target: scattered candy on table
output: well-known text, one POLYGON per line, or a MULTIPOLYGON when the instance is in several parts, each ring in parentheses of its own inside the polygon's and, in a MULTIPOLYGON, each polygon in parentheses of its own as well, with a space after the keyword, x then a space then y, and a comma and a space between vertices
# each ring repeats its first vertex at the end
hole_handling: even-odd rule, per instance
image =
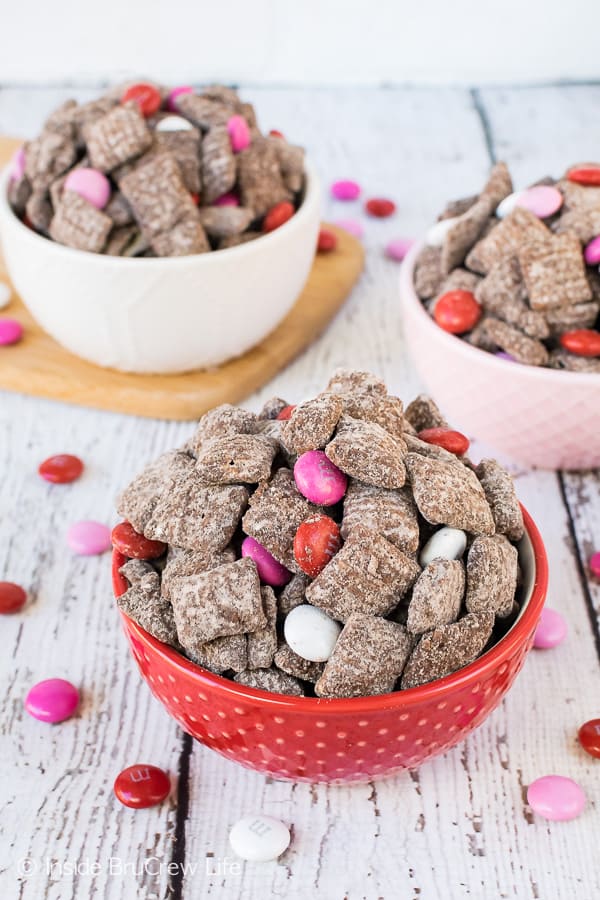
POLYGON ((101 172, 92 168, 80 167, 70 171, 64 182, 64 190, 73 191, 86 200, 97 209, 101 210, 107 205, 111 194, 111 186, 107 177, 101 172))
POLYGON ((132 525, 128 522, 122 522, 113 528, 111 535, 111 539, 113 548, 129 558, 145 560, 157 559, 165 553, 167 545, 161 541, 148 539, 134 529, 132 525))
POLYGON ((232 828, 229 836, 230 844, 236 855, 245 860, 255 862, 264 862, 277 859, 288 848, 290 841, 290 831, 283 822, 269 816, 261 815, 246 816, 237 821, 232 828))
POLYGON ((414 243, 414 239, 410 238, 398 238, 391 241, 386 245, 385 252, 386 256, 391 259, 399 262, 403 261, 405 257, 414 243))
POLYGON ((581 745, 587 753, 596 758, 600 759, 600 718, 596 718, 588 721, 581 726, 578 732, 578 738, 581 745))
POLYGON ((441 558, 451 560, 460 559, 464 554, 467 544, 467 537, 464 531, 454 528, 448 526, 444 526, 436 531, 427 542, 424 546, 419 557, 420 564, 424 567, 428 565, 436 558, 441 558))
POLYGON ((333 251, 337 245, 337 237, 334 232, 322 228, 319 232, 317 247, 318 252, 325 253, 333 251))
POLYGON ((589 568, 592 575, 597 578, 600 578, 600 552, 596 552, 590 557, 589 562, 589 568))
POLYGON ((287 222, 295 214, 295 209, 292 203, 288 201, 282 201, 270 209, 265 216, 263 223, 263 232, 267 233, 275 230, 287 222))
POLYGON ((419 439, 431 444, 437 445, 448 451, 457 455, 464 455, 467 451, 470 445, 469 439, 464 435, 457 431, 440 427, 435 427, 422 430, 418 434, 419 439))
POLYGON ((70 454, 58 454, 50 457, 43 461, 39 466, 38 471, 41 477, 50 482, 63 484, 72 482, 80 477, 84 469, 84 464, 78 457, 70 454))
POLYGON ((9 614, 14 613, 22 609, 27 600, 27 592, 20 586, 15 583, 6 581, 0 581, 0 614, 9 614))
POLYGON ((336 465, 332 463, 322 450, 310 450, 300 455, 294 466, 294 476, 296 485, 301 493, 310 501, 315 504, 325 506, 331 506, 339 502, 345 495, 348 483, 348 478, 336 465))
POLYGON ((302 570, 312 578, 316 578, 341 547, 341 536, 339 527, 334 520, 324 514, 316 514, 309 517, 299 526, 294 539, 294 558, 302 570))
POLYGON ((69 681, 59 678, 51 678, 38 683, 30 689, 25 699, 25 708, 30 715, 38 720, 50 723, 62 722, 72 716, 79 704, 79 693, 76 687, 69 681))
POLYGON ((543 609, 540 620, 535 632, 533 646, 538 649, 551 649, 558 645, 565 639, 568 630, 566 622, 562 615, 553 609, 547 607, 543 609))
POLYGON ((341 219, 334 222, 335 225, 358 239, 362 238, 364 234, 364 228, 361 222, 355 219, 341 219))
POLYGON ((247 536, 242 543, 241 548, 241 553, 242 557, 248 557, 252 559, 256 566, 260 580, 265 584, 275 587, 281 587, 288 583, 292 577, 292 573, 274 558, 260 543, 250 536, 247 536))
POLYGON ((350 180, 338 180, 331 185, 331 194, 335 199, 343 201, 352 201, 357 199, 361 192, 361 187, 357 182, 350 180))
POLYGON ((130 808, 137 809, 149 808, 163 802, 171 791, 171 782, 167 773, 155 765, 137 764, 122 770, 115 780, 113 788, 117 799, 124 805, 130 808))
POLYGON ((0 318, 0 346, 6 346, 18 343, 23 338, 23 326, 17 320, 9 318, 0 318))
POLYGON ((452 334, 462 334, 472 329, 481 317, 482 313, 482 308, 470 291, 462 290, 452 290, 442 295, 436 302, 433 314, 436 323, 444 330, 452 334))
POLYGON ((67 534, 67 542, 72 551, 79 555, 97 555, 105 552, 111 548, 111 532, 109 528, 103 524, 95 521, 80 521, 70 527, 67 534))
POLYGON ((600 356, 600 332, 590 329, 581 329, 563 333, 560 338, 560 345, 570 352, 578 356, 591 357, 596 357, 600 356))
POLYGON ((12 294, 11 289, 8 284, 0 281, 0 309, 2 309, 9 305, 12 298, 12 294))
POLYGON ((365 202, 365 211, 370 215, 377 218, 387 218, 394 214, 396 210, 396 206, 394 202, 388 199, 382 198, 371 198, 365 202))
POLYGON ((574 781, 567 777, 556 775, 547 775, 537 779, 529 785, 527 792, 527 802, 536 813, 546 819, 554 821, 567 821, 578 817, 582 812, 585 806, 586 798, 582 788, 574 781))
POLYGON ((147 118, 155 114, 160 108, 162 101, 160 93, 154 85, 145 83, 138 83, 128 87, 121 98, 121 102, 124 104, 130 101, 136 102, 143 116, 147 118))
POLYGON ((324 662, 330 658, 342 629, 341 625, 317 607, 305 603, 292 609, 288 614, 284 623, 284 634, 286 642, 293 651, 304 659, 314 662, 324 662))

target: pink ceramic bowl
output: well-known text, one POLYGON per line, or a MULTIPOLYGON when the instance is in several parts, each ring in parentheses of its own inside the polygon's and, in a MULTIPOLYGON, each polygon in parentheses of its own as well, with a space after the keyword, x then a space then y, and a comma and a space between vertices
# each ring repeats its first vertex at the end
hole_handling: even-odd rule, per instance
MULTIPOLYGON (((155 696, 181 727, 204 745, 246 767, 283 780, 344 783, 369 781, 417 766, 456 745, 487 718, 510 689, 528 654, 547 593, 548 567, 542 539, 530 516, 524 511, 526 533, 518 548, 524 583, 523 604, 518 618, 504 637, 472 664, 432 684, 380 696, 331 700, 286 696, 246 687, 197 666, 153 637, 121 612, 124 629, 139 670, 155 696)), ((119 570, 126 558, 116 551, 113 555, 113 584, 116 597, 128 588, 119 570)))
POLYGON ((516 364, 475 348, 463 340, 442 330, 427 313, 414 289, 413 278, 414 265, 421 246, 416 244, 406 258, 401 269, 401 294, 405 334, 415 367, 423 383, 451 422, 468 436, 477 438, 501 452, 526 465, 554 469, 579 469, 600 467, 600 375, 576 373, 516 364))

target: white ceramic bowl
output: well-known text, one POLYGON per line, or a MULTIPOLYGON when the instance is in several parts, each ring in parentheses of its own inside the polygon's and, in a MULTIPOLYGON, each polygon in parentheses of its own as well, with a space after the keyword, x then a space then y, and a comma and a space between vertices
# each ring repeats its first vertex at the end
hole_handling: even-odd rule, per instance
POLYGON ((600 467, 600 375, 577 373, 517 364, 473 347, 465 341, 442 330, 427 313, 414 288, 413 278, 415 261, 422 246, 415 245, 402 264, 400 280, 405 334, 415 367, 423 383, 452 423, 470 437, 475 437, 525 465, 554 469, 579 469, 600 467))
POLYGON ((307 165, 305 197, 296 214, 280 228, 252 242, 221 251, 177 258, 134 258, 112 257, 71 249, 34 233, 15 216, 7 201, 8 172, 4 171, 0 184, 0 235, 5 262, 14 286, 33 316, 52 337, 73 353, 100 366, 138 373, 175 373, 216 366, 247 351, 271 332, 289 312, 306 282, 314 257, 320 218, 320 188, 313 168, 307 165))

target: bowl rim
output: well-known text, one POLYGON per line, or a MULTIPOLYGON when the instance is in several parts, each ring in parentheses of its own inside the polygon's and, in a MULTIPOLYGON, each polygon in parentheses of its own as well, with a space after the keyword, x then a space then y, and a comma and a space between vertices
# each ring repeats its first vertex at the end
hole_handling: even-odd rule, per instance
MULTIPOLYGON (((531 543, 534 562, 533 582, 531 595, 514 624, 500 641, 472 663, 445 677, 421 686, 379 695, 351 698, 317 698, 282 695, 244 686, 200 667, 151 635, 119 609, 125 630, 131 632, 142 645, 146 645, 162 658, 167 666, 176 668, 197 681, 199 687, 206 686, 209 690, 227 694, 232 699, 251 701, 274 709, 323 715, 352 714, 390 710, 400 710, 442 697, 479 679, 512 657, 533 632, 545 602, 548 585, 548 560, 540 532, 526 509, 520 504, 523 514, 525 529, 531 543)), ((127 557, 113 549, 112 562, 112 583, 116 599, 127 590, 127 581, 119 571, 127 557)))
POLYGON ((92 264, 115 268, 121 271, 127 268, 141 271, 144 267, 153 268, 162 265, 174 269, 195 263, 204 267, 215 265, 227 255, 228 259, 239 258, 256 252, 256 244, 268 251, 269 246, 275 249, 277 242, 284 240, 291 229, 300 227, 311 216, 314 206, 319 203, 320 189, 318 174, 309 159, 304 160, 305 189, 302 201, 294 215, 281 226, 270 232, 262 234, 260 238, 232 247, 205 253, 168 257, 134 257, 112 256, 68 247, 41 235, 25 225, 14 212, 8 201, 7 187, 11 177, 10 162, 0 174, 0 218, 9 227, 14 229, 34 247, 45 247, 48 252, 58 254, 68 260, 82 259, 92 264))
POLYGON ((488 366, 499 375, 506 372, 506 366, 510 364, 512 373, 532 381, 543 381, 558 386, 568 383, 570 387, 588 385, 598 388, 600 384, 600 373, 584 373, 516 363, 499 358, 488 352, 475 347, 465 341, 459 336, 447 333, 436 324, 425 308, 414 287, 414 270, 417 257, 425 245, 425 241, 417 241, 411 247, 402 263, 400 274, 400 293, 406 307, 410 307, 423 326, 429 328, 432 336, 451 352, 463 354, 466 362, 488 366), (565 383, 565 375, 569 376, 569 380, 565 383))

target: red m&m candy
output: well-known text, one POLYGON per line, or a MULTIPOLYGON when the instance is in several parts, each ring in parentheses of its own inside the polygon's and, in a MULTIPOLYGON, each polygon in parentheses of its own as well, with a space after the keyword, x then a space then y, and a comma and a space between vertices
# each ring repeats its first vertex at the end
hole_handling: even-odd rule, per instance
POLYGON ((582 329, 564 333, 561 335, 560 340, 561 345, 570 352, 579 356, 592 357, 600 356, 600 332, 589 329, 582 329))
POLYGON ((333 251, 337 245, 337 237, 334 232, 327 229, 321 229, 318 237, 317 248, 318 252, 325 253, 333 251))
POLYGON ((277 416, 277 420, 289 420, 291 417, 296 407, 295 405, 288 405, 281 410, 277 416))
POLYGON ((570 170, 567 175, 568 180, 583 185, 596 186, 600 186, 600 167, 594 166, 582 166, 570 170))
POLYGON ((263 222, 263 232, 270 232, 280 227, 294 215, 295 210, 293 204, 287 200, 277 204, 268 211, 263 222))
POLYGON ((116 778, 114 784, 114 793, 122 804, 130 808, 138 809, 147 808, 159 804, 169 795, 171 788, 171 782, 166 772, 156 766, 144 764, 137 764, 124 769, 116 778))
POLYGON ((299 526, 294 539, 294 557, 302 571, 314 578, 323 570, 340 548, 341 544, 341 537, 340 530, 336 522, 328 516, 321 514, 315 514, 307 519, 299 526))
POLYGON ((139 105, 140 111, 144 117, 149 117, 156 113, 160 107, 162 102, 160 93, 154 85, 143 83, 137 83, 127 88, 121 98, 121 102, 125 103, 133 100, 139 105))
POLYGON ((584 750, 592 756, 600 759, 600 718, 587 721, 581 726, 578 732, 578 738, 580 743, 584 750))
POLYGON ((460 432, 444 428, 438 427, 434 428, 425 429, 418 433, 418 436, 422 441, 439 446, 452 453, 459 455, 466 453, 470 445, 469 439, 460 432))
POLYGON ((27 593, 22 587, 14 583, 5 581, 0 581, 0 614, 9 614, 19 611, 25 604, 27 600, 27 593))
POLYGON ((41 477, 50 482, 55 483, 69 483, 79 478, 82 473, 84 468, 84 464, 78 457, 68 454, 58 454, 48 458, 40 464, 38 471, 41 477))
POLYGON ((482 308, 472 293, 465 290, 452 290, 442 295, 436 302, 433 315, 436 322, 443 330, 453 334, 460 334, 470 331, 478 322, 482 313, 482 308))
POLYGON ((145 538, 143 534, 138 533, 129 522, 122 522, 113 528, 111 535, 112 547, 129 558, 146 560, 151 559, 155 559, 163 555, 167 548, 163 542, 145 538))
POLYGON ((370 215, 379 218, 385 218, 393 215, 396 209, 396 206, 394 202, 388 199, 382 198, 371 198, 365 204, 365 210, 370 215))
POLYGON ((269 136, 278 138, 286 140, 285 139, 284 134, 280 131, 276 129, 271 129, 269 132, 269 136))

